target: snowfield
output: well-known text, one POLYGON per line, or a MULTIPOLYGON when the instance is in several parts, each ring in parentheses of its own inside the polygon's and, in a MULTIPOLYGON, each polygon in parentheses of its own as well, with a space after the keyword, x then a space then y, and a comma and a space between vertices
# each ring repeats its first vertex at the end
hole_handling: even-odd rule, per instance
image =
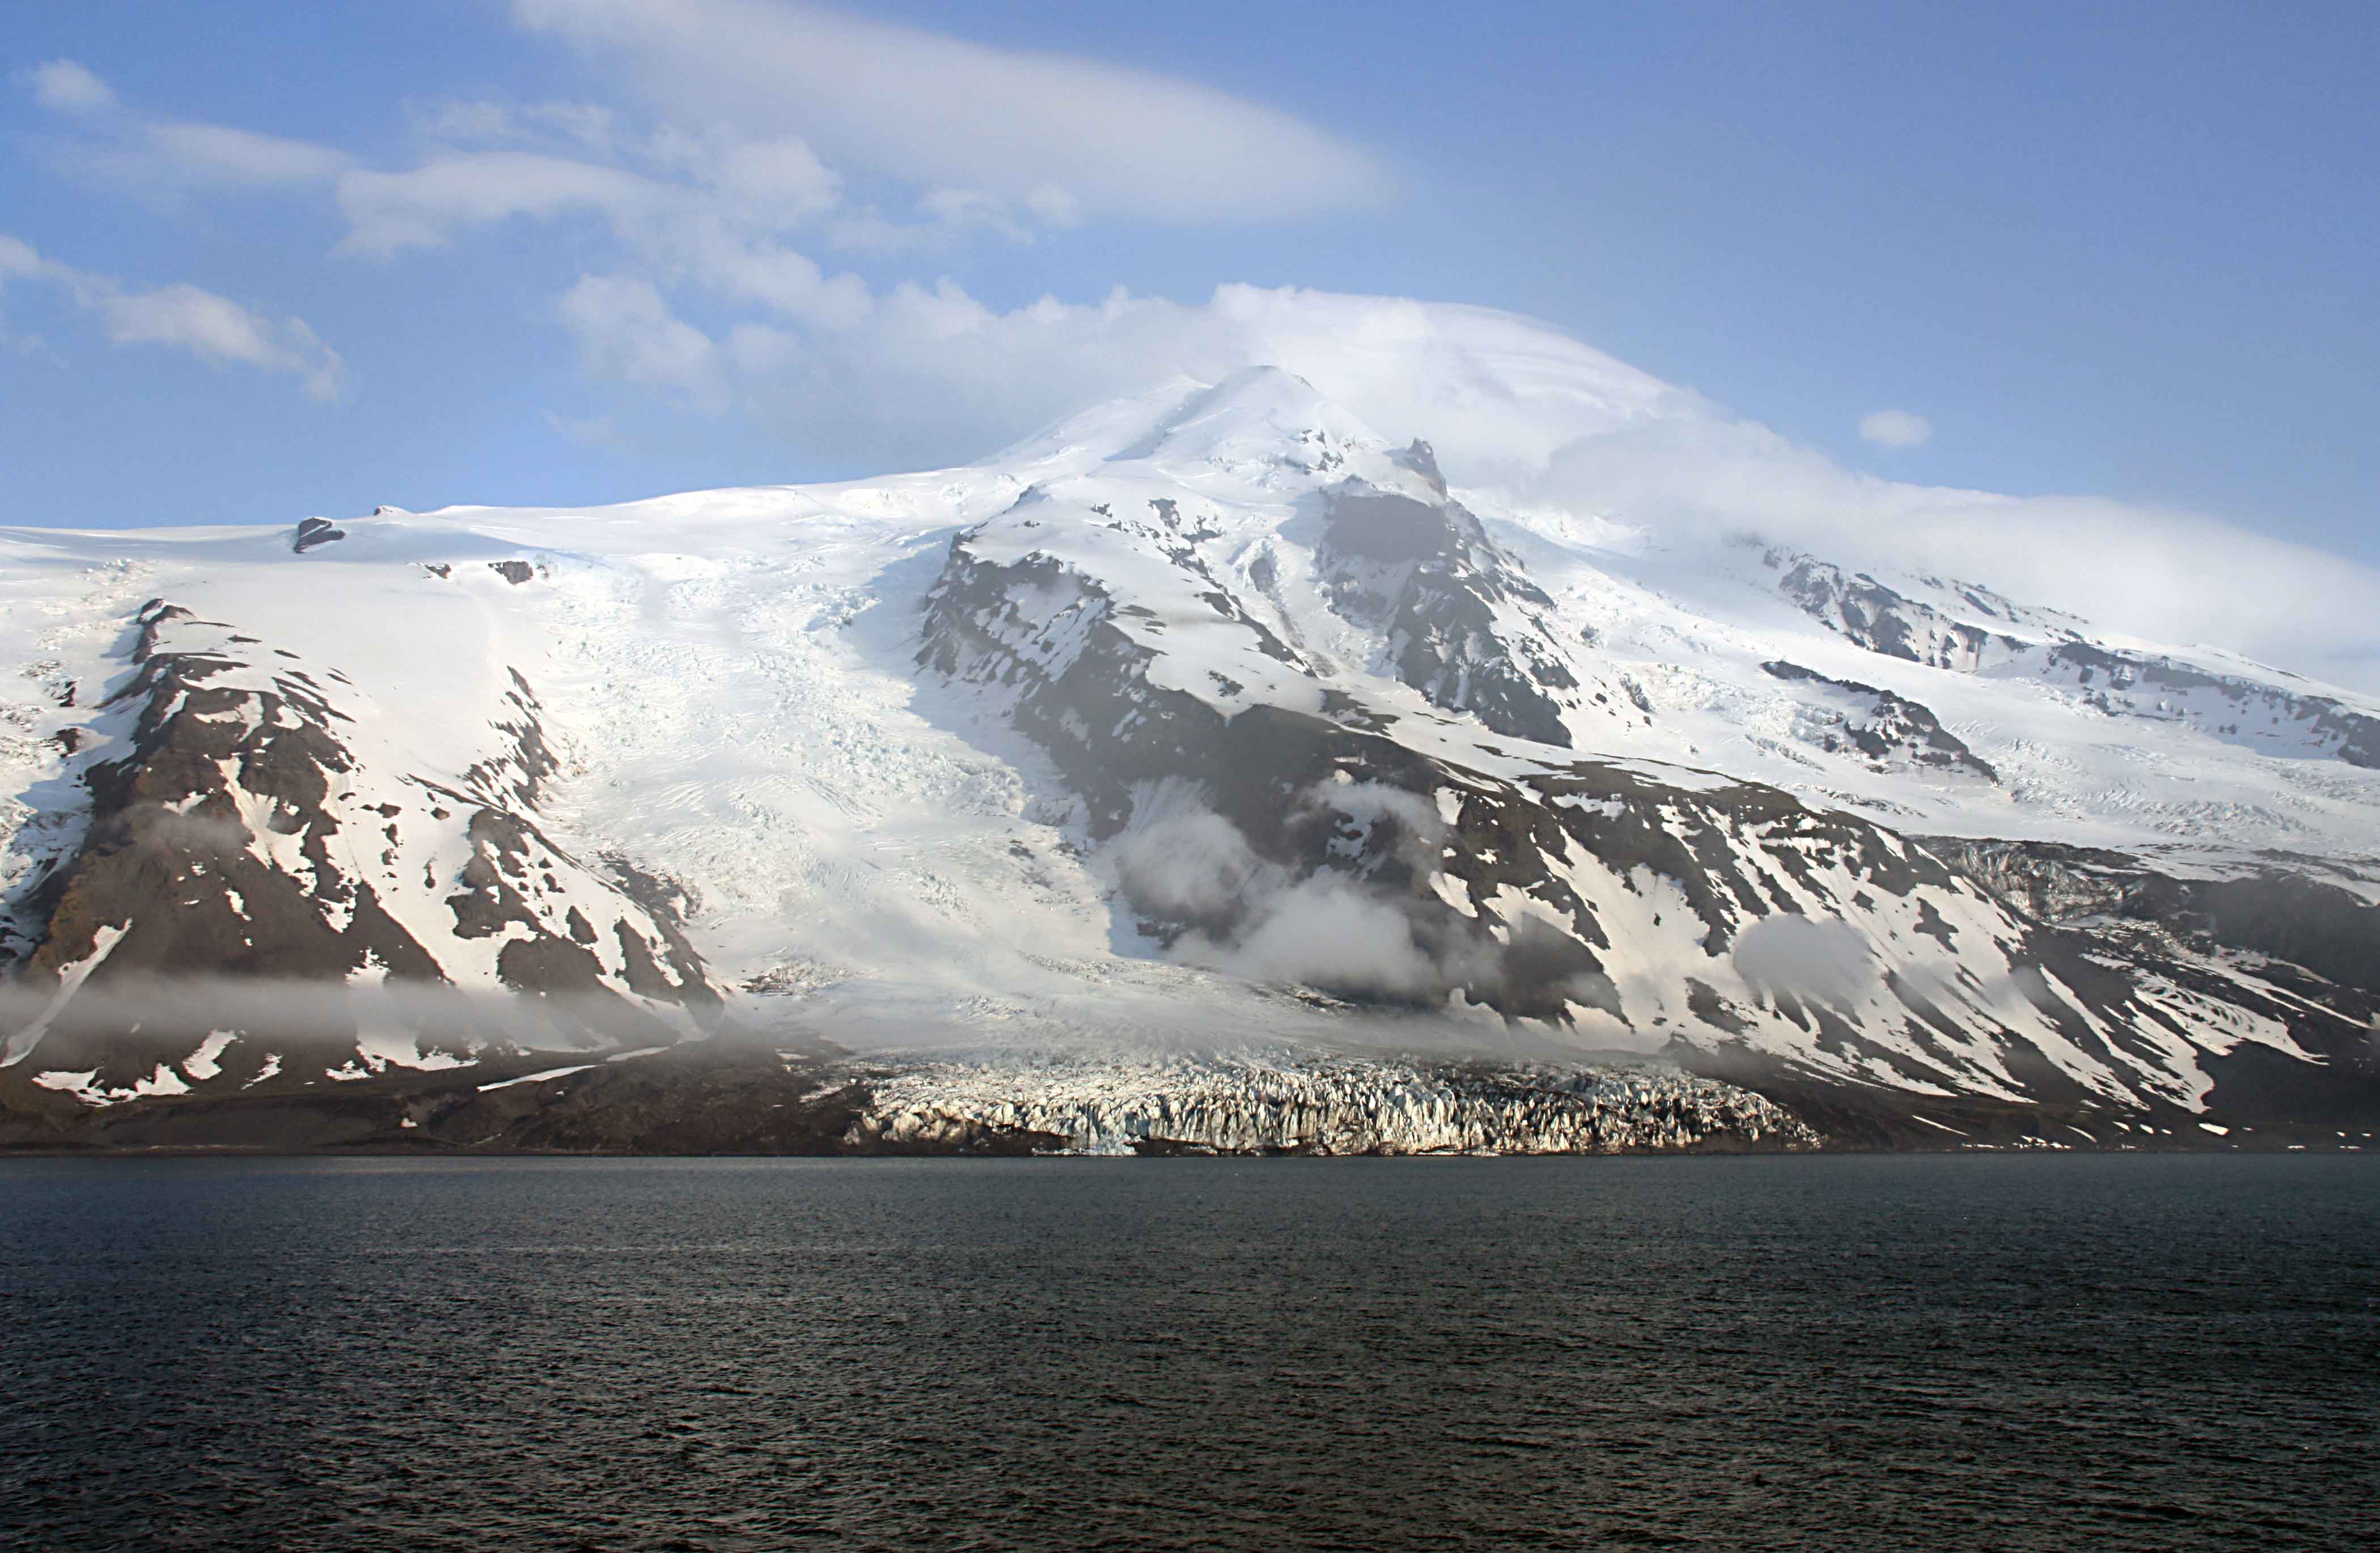
MULTIPOLYGON (((1365 1022, 1512 1056, 1622 1049, 1894 1090, 2192 1112, 2219 1086, 2220 1063, 2244 1047, 2311 1071, 2363 1025, 2365 989, 2135 914, 2095 939, 1937 844, 2019 844, 2025 867, 2215 889, 2280 868, 2360 908, 2380 900, 2380 704, 2208 650, 2137 643, 1975 583, 1855 570, 1859 559, 1665 537, 1594 515, 1447 489, 1428 449, 1392 446, 1298 379, 1264 368, 1101 406, 978 467, 834 485, 687 493, 598 509, 383 509, 298 535, 286 527, 0 534, 0 962, 13 964, 5 1062, 24 1082, 90 1102, 430 1069, 494 1050, 649 1049, 725 1026, 863 1049, 1028 1050, 1053 1039, 1132 1041, 1159 1068, 1041 1072, 1027 1092, 986 1095, 926 1067, 884 1092, 886 1134, 996 1118, 1097 1150, 1145 1136, 1202 1084, 1257 1082, 1245 1063, 1164 1098, 1160 1070, 1153 1053, 1270 1038, 1320 1050, 1365 1022), (452 1019, 408 1001, 275 1024, 169 1008, 156 989, 195 977, 451 991, 452 1019)), ((1293 1066, 1265 1081, 1304 1098, 1230 1144, 1483 1147, 1482 1134, 1416 1070, 1373 1076, 1364 1123, 1293 1066)))

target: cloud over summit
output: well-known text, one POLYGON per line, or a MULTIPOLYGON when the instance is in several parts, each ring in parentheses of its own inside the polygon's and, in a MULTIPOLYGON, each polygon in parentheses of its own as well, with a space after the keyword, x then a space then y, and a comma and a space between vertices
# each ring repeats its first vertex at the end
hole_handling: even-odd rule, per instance
MULTIPOLYGON (((1377 153, 1281 107, 1082 55, 999 48, 793 0, 514 0, 508 15, 581 72, 561 97, 425 99, 386 143, 331 144, 149 113, 81 62, 54 58, 14 78, 46 127, 39 154, 85 186, 176 215, 236 201, 241 224, 275 200, 314 223, 313 253, 341 290, 369 297, 380 275, 481 259, 499 243, 517 259, 523 328, 556 331, 583 375, 564 384, 593 401, 538 406, 537 425, 627 426, 663 411, 732 426, 805 472, 855 474, 964 463, 1094 404, 1181 377, 1209 382, 1249 364, 1283 367, 1390 439, 1427 438, 1458 485, 1652 544, 1743 533, 1840 561, 1967 576, 2160 640, 2213 641, 2348 683, 2373 684, 2380 651, 2364 625, 2375 579, 2368 569, 2204 518, 2095 498, 2005 496, 1875 479, 1531 320, 1491 309, 1299 287, 1222 284, 1173 297, 1087 285, 1038 297, 970 272, 970 256, 1095 243, 1124 222, 1160 227, 1326 217, 1393 200, 1399 178, 1377 153)), ((0 284, 98 323, 105 337, 292 376, 317 398, 340 394, 346 366, 306 321, 208 275, 110 278, 135 266, 79 251, 73 267, 0 239, 0 284)), ((1857 423, 1869 445, 1914 449, 1933 432, 1919 414, 1885 408, 1857 423)))

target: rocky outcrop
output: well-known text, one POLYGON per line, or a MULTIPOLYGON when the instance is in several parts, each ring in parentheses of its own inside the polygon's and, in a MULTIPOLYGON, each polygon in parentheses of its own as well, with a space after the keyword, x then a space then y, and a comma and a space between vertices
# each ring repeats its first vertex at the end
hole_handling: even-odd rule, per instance
POLYGON ((1997 783, 1998 773, 1960 739, 1944 728, 1932 710, 1916 701, 1856 681, 1835 679, 1779 659, 1761 665, 1772 677, 1815 692, 1807 705, 1806 720, 1813 725, 1805 736, 1828 752, 1855 751, 1876 770, 1926 770, 1968 775, 1997 783))
POLYGON ((2205 949, 2242 951, 2309 971, 2342 987, 2380 995, 2380 906, 2365 892, 2317 877, 2304 866, 2245 867, 2221 875, 2183 876, 2128 854, 2045 842, 1927 838, 1926 848, 2029 915, 2055 923, 2100 918, 2154 926, 2205 949))
POLYGON ((1768 552, 1766 564, 1779 574, 1778 591, 1810 615, 1864 649, 1888 657, 1973 673, 2003 662, 2030 645, 2028 637, 2009 634, 2020 612, 1995 596, 1969 587, 1960 589, 1964 602, 1995 625, 1957 618, 1930 604, 1911 598, 1864 573, 1849 573, 1840 566, 1791 552, 1768 552))
POLYGON ((382 718, 340 674, 158 599, 139 610, 127 675, 91 717, 76 769, 88 806, 79 844, 57 855, 11 904, 16 916, 39 925, 6 979, 6 1057, 13 1075, 102 1104, 158 1093, 225 1092, 399 1063, 451 1063, 489 1046, 674 1039, 665 1009, 706 1013, 719 1001, 684 935, 551 843, 530 817, 540 781, 552 768, 527 683, 518 677, 492 724, 498 746, 453 783, 371 766, 356 732, 382 718), (516 995, 521 1019, 496 1006, 438 994, 503 988, 516 995), (375 1029, 348 996, 351 984, 368 987, 382 1024, 375 1029))
POLYGON ((1566 662, 1541 614, 1553 603, 1490 541, 1475 516, 1447 497, 1426 443, 1406 454, 1440 496, 1435 504, 1349 479, 1320 497, 1321 526, 1315 558, 1329 605, 1340 615, 1382 635, 1386 668, 1436 707, 1472 713, 1495 733, 1562 747, 1573 742, 1564 719, 1565 706, 1577 706, 1581 681, 1566 662))
POLYGON ((1906 595, 1869 576, 1792 552, 1770 552, 1764 556, 1783 596, 1829 628, 1872 653, 1961 673, 2034 680, 2058 687, 2107 715, 2188 724, 2216 738, 2277 755, 2329 757, 2365 769, 2380 769, 2380 720, 2329 696, 2274 683, 2287 675, 2254 679, 2180 661, 2173 656, 2108 647, 2084 638, 2070 618, 2048 611, 2024 609, 1974 586, 1926 580, 1952 604, 1949 610, 1906 595))
POLYGON ((324 518, 311 517, 300 521, 293 537, 291 547, 293 552, 302 554, 311 550, 345 540, 346 533, 324 518))
POLYGON ((2325 755, 2364 769, 2380 768, 2380 720, 2352 710, 2332 697, 2308 693, 2208 671, 2165 656, 2110 649, 2088 643, 2068 642, 2029 656, 2008 672, 2029 669, 2045 682, 2070 688, 2088 704, 2107 714, 2192 723, 2216 738, 2260 747, 2277 755, 2325 755))

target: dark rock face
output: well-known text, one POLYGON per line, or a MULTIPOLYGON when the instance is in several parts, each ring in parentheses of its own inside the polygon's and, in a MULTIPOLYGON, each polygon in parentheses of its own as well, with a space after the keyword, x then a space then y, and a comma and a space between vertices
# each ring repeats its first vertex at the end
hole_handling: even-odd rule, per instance
MULTIPOLYGON (((1515 1019, 1699 1029, 1671 1049, 1680 1062, 1751 1086, 1858 1084, 1883 1093, 1991 1093, 2016 1109, 2119 1104, 2170 1119, 2196 1118, 2170 1055, 2209 1009, 2288 1037, 2305 1053, 2345 1052, 2367 1038, 2361 996, 2245 980, 2180 945, 2117 937, 2037 917, 1977 880, 1856 816, 1816 809, 1762 785, 1583 759, 1517 777, 1456 766, 1356 725, 1263 705, 1230 716, 1149 676, 1159 653, 1114 628, 1106 594, 1046 555, 995 566, 960 540, 928 604, 923 661, 929 669, 991 692, 1085 804, 1092 831, 1148 931, 1229 956, 1252 956, 1291 914, 1320 897, 1386 930, 1389 966, 1299 963, 1299 979, 1360 1001, 1435 1006, 1452 994, 1515 1019), (1189 839, 1232 857, 1213 888, 1187 888, 1167 862, 1189 839), (1691 1006, 1669 1010, 1643 978, 1649 956, 1692 989, 1691 1006), (1048 623, 1013 601, 1072 589, 1079 612, 1048 623), (1810 957, 1840 963, 1848 983, 1808 974, 1810 957)), ((1828 693, 1859 697, 1885 746, 1987 780, 1988 770, 1918 705, 1866 687, 1810 678, 1828 693)), ((1380 549, 1425 530, 1402 509, 1366 541, 1380 549)), ((2334 1073, 2294 1060, 2300 1089, 2333 1085, 2334 1073)), ((1899 1112, 1881 1100, 1869 1108, 1878 1128, 1899 1112)), ((2263 1093, 2288 1087, 2266 1072, 2263 1093)))
POLYGON ((1879 770, 1926 768, 1966 774, 1997 783, 1998 773, 1962 741, 1944 729, 1936 714, 1922 703, 1854 681, 1833 679, 1783 660, 1763 663, 1763 670, 1779 680, 1837 693, 1826 710, 1834 726, 1818 736, 1821 746, 1830 751, 1855 750, 1879 770))
POLYGON ((968 551, 962 537, 927 602, 919 662, 947 678, 1001 692, 1016 727, 1049 753, 1085 804, 1094 837, 1112 836, 1130 819, 1133 784, 1160 780, 1211 740, 1224 720, 1196 698, 1149 684, 1147 671, 1155 655, 1115 627, 1113 601, 1100 586, 1070 575, 1056 561, 1038 557, 1011 566, 987 563, 968 551), (1071 591, 1077 600, 1066 613, 1082 644, 1070 657, 1061 650, 1054 630, 1020 611, 1012 596, 1038 588, 1071 591), (1128 725, 1135 731, 1128 742, 1107 731, 1128 725))
POLYGON ((2337 698, 2210 671, 2161 656, 2114 649, 2086 640, 2046 612, 2025 611, 1981 588, 1936 583, 1980 619, 1961 619, 1862 576, 1807 557, 1770 552, 1766 562, 1781 574, 1778 590, 1809 614, 1870 652, 1931 666, 2000 678, 2029 677, 2079 692, 2086 703, 2109 715, 2192 723, 2216 737, 2285 756, 2333 757, 2358 767, 2380 770, 2380 721, 2343 706, 2337 698))
POLYGON ((623 1063, 552 1050, 493 1056, 468 1068, 441 1072, 395 1071, 346 1083, 132 1100, 103 1108, 48 1107, 0 1086, 0 1150, 204 1150, 405 1152, 516 1152, 783 1155, 847 1152, 843 1141, 867 1092, 849 1076, 812 1057, 790 1059, 744 1041, 703 1040, 623 1063))
MULTIPOLYGON (((2166 1044, 2192 1029, 2187 1001, 2306 1031, 2298 1046, 2338 1051, 2364 1037, 2360 1002, 2315 997, 2313 1009, 2160 948, 2023 918, 1964 874, 1856 816, 1813 809, 1776 789, 1581 759, 1519 779, 1449 764, 1366 729, 1261 704, 1231 717, 1148 678, 1156 656, 1103 619, 1112 602, 1045 556, 995 568, 961 540, 926 612, 926 665, 1007 696, 1014 727, 1039 744, 1076 795, 1148 931, 1243 953, 1315 890, 1390 916, 1396 973, 1304 967, 1301 978, 1343 996, 1431 1006, 1451 993, 1514 1018, 1650 1025, 1689 1015, 1705 1031, 1675 1055, 1741 1083, 1869 1074, 1868 1085, 1958 1093, 1986 1086, 2032 1104, 2179 1107, 2166 1085, 2166 1044), (1142 867, 1139 848, 1165 849, 1186 811, 1203 842, 1241 851, 1223 889, 1186 889, 1162 867, 1142 867), (1810 950, 1788 952, 1780 977, 1747 977, 1748 939, 1776 939, 1779 919, 1817 923, 1810 950), (1825 952, 1875 980, 1864 994, 1794 984, 1794 955, 1825 952), (1691 1010, 1645 1001, 1640 967, 1656 952, 1695 989, 1691 1010), (1011 604, 1062 587, 1081 588, 1083 616, 1052 632, 1011 604), (2107 1074, 2095 1094, 2041 1049, 2073 1050, 2107 1074), (1944 980, 1917 973, 1935 955, 1962 968, 1944 980)), ((1863 691, 1920 752, 1960 762, 1922 708, 1863 691)))
POLYGON ((2208 1097, 2210 1112, 2221 1120, 2268 1128, 2370 1128, 2380 1112, 2380 906, 2338 885, 2277 865, 2225 878, 2180 878, 2126 854, 2046 843, 1933 838, 1927 847, 2022 911, 2069 928, 2079 944, 2113 940, 2135 946, 2161 974, 2204 987, 2209 965, 2243 962, 2265 995, 2241 997, 2235 982, 2221 989, 2230 1001, 2282 1024, 2312 1062, 2294 1061, 2268 1048, 2243 1044, 2211 1061, 2217 1080, 2208 1097))
MULTIPOLYGON (((81 849, 35 888, 48 928, 17 974, 20 983, 55 989, 110 936, 104 963, 83 985, 96 991, 121 981, 213 976, 338 982, 375 962, 393 977, 436 980, 440 972, 426 948, 384 912, 370 882, 342 878, 329 854, 340 822, 324 807, 331 783, 352 769, 334 729, 342 719, 300 669, 275 676, 273 693, 219 689, 207 683, 235 664, 218 654, 161 650, 160 633, 189 613, 157 601, 141 611, 133 677, 103 707, 133 714, 126 753, 88 768, 92 819, 81 849), (251 852, 248 815, 261 807, 269 831, 296 838, 302 873, 278 867, 251 852)), ((51 1024, 42 1059, 67 1070, 97 1069, 103 1083, 128 1085, 189 1052, 208 1032, 168 1025, 134 1034, 80 1018, 71 1001, 51 1024)), ((322 1030, 325 1049, 352 1040, 353 1030, 322 1030)))
POLYGON ((346 539, 346 533, 325 519, 317 517, 302 520, 298 527, 292 543, 292 552, 302 554, 310 550, 346 539))
POLYGON ((358 977, 395 991, 419 1050, 456 1055, 516 1038, 455 997, 474 942, 502 936, 493 980, 519 995, 548 1039, 671 1039, 648 1009, 654 1000, 710 1013, 719 1001, 684 935, 552 846, 528 814, 552 759, 538 734, 534 697, 515 674, 508 746, 450 786, 402 771, 368 771, 357 753, 347 692, 334 671, 310 672, 291 653, 232 655, 241 637, 161 600, 139 611, 128 676, 93 715, 79 777, 90 804, 81 843, 29 883, 13 915, 38 926, 6 972, 13 993, 49 1001, 41 1029, 13 1033, 14 1074, 83 1074, 92 1093, 134 1093, 148 1087, 223 1089, 358 1066, 359 1028, 345 992, 358 977), (572 929, 598 910, 618 946, 608 967, 572 929), (457 836, 468 858, 450 880, 431 861, 457 836), (443 893, 453 928, 443 934, 427 906, 443 893), (275 1012, 240 988, 272 989, 275 1012))
POLYGON ((2328 755, 2362 769, 2380 768, 2380 721, 2348 709, 2331 697, 2298 693, 2245 679, 2212 673, 2166 658, 2113 650, 2072 641, 2041 654, 2036 672, 2044 680, 2080 688, 2089 702, 2106 713, 2194 722, 2220 738, 2265 745, 2277 754, 2328 755))
POLYGON ((2049 843, 1929 838, 1927 847, 2029 915, 2050 922, 2071 922, 2095 916, 2154 925, 2208 948, 2244 951, 2301 967, 2344 987, 2380 996, 2380 907, 2345 887, 2289 867, 2265 867, 2222 878, 2180 878, 2127 854, 2049 843))
MULTIPOLYGON (((1431 504, 1350 479, 1323 496, 1317 561, 1333 611, 1387 636, 1393 674, 1438 707, 1474 713, 1495 733, 1564 747, 1572 742, 1562 710, 1577 704, 1580 683, 1554 649, 1552 634, 1536 613, 1553 604, 1489 540, 1474 515, 1449 499, 1431 504)), ((1406 455, 1443 495, 1443 482, 1425 443, 1406 455)))
MULTIPOLYGON (((1950 618, 1928 604, 1910 599, 1864 574, 1846 574, 1841 568, 1812 558, 1771 552, 1767 563, 1782 572, 1779 590, 1805 612, 1867 650, 1913 662, 1972 673, 1998 663, 2027 645, 2024 640, 1974 623, 1950 618)), ((1988 617, 2014 613, 2014 608, 1980 590, 1969 588, 1966 599, 1988 617)))

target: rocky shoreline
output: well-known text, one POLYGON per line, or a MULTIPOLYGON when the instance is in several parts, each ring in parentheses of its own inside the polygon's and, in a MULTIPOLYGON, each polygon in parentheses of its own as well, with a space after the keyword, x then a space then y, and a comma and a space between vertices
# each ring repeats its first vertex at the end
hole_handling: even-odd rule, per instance
POLYGON ((392 1068, 368 1078, 231 1094, 150 1097, 96 1108, 15 1086, 0 1095, 0 1154, 484 1154, 841 1156, 1224 1156, 1617 1155, 1838 1151, 2363 1149, 2375 1139, 2338 1128, 2221 1127, 2192 1121, 2043 1108, 1725 1079, 1653 1063, 1571 1064, 1311 1053, 1091 1057, 1077 1053, 886 1059, 783 1050, 732 1039, 629 1052, 529 1053, 436 1072, 392 1068))

